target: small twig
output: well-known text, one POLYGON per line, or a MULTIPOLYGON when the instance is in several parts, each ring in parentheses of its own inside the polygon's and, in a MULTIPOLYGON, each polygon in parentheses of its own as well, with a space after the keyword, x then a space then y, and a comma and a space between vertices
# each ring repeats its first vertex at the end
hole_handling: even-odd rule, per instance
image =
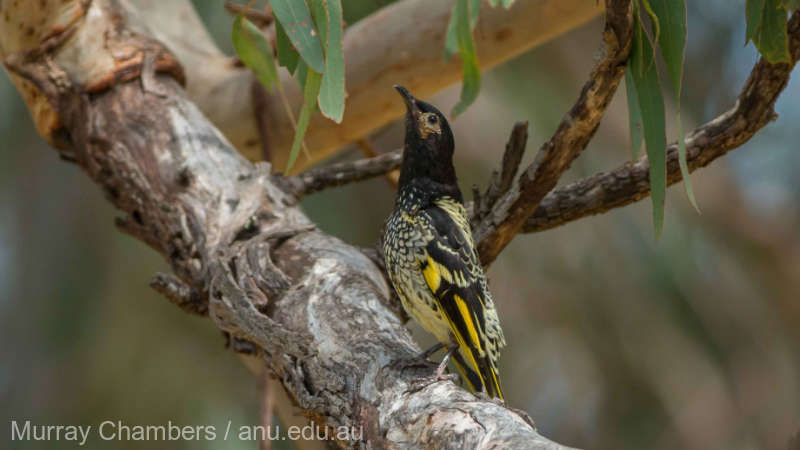
POLYGON ((474 186, 473 197, 473 210, 471 218, 471 224, 473 228, 489 213, 499 199, 508 192, 518 171, 526 147, 528 136, 528 121, 521 121, 514 125, 505 149, 502 160, 501 171, 493 171, 488 185, 485 194, 481 196, 474 186))
POLYGON ((249 8, 247 5, 242 5, 229 0, 225 2, 224 7, 228 12, 235 15, 242 14, 249 20, 261 28, 266 27, 274 21, 274 17, 270 6, 267 4, 264 11, 249 8))
POLYGON ((150 282, 150 287, 166 297, 173 303, 185 311, 203 316, 208 314, 208 300, 202 296, 179 278, 171 274, 161 273, 157 273, 150 282))
MULTIPOLYGON (((795 12, 789 22, 788 28, 792 64, 770 64, 761 58, 754 67, 734 106, 722 115, 699 127, 686 136, 687 162, 690 172, 703 167, 746 142, 758 131, 776 118, 773 108, 775 101, 786 86, 792 69, 800 57, 800 12, 795 12)), ((650 195, 649 164, 647 157, 643 156, 633 163, 629 162, 609 172, 602 172, 554 190, 543 199, 536 210, 525 222, 523 232, 529 233, 547 230, 584 217, 602 213, 644 199, 650 195)), ((667 160, 667 186, 682 181, 678 160, 677 144, 673 143, 668 147, 667 160)))
POLYGON ((628 0, 606 0, 606 23, 603 35, 604 56, 595 66, 577 101, 564 118, 553 136, 541 148, 534 162, 520 176, 517 187, 510 190, 497 201, 491 211, 474 230, 482 263, 488 266, 522 228, 525 222, 548 192, 554 188, 559 178, 591 140, 623 76, 632 45, 633 27, 632 2, 628 0))
POLYGON ((309 170, 300 174, 285 178, 285 189, 298 198, 328 188, 356 182, 383 175, 399 167, 402 159, 402 150, 396 150, 373 158, 367 158, 354 161, 334 164, 309 170))
MULTIPOLYGON (((379 156, 381 153, 377 151, 372 141, 367 138, 363 138, 356 141, 357 144, 362 150, 367 157, 371 158, 379 156)), ((399 183, 399 179, 400 173, 399 169, 395 169, 385 174, 385 177, 390 186, 397 189, 399 183)))

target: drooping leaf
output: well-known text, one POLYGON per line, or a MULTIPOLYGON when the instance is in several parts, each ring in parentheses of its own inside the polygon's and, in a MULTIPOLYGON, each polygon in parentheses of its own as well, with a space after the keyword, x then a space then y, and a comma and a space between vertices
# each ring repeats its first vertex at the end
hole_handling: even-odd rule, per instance
POLYGON ((658 36, 658 42, 678 99, 681 91, 687 30, 686 23, 686 9, 685 0, 649 0, 652 8, 660 24, 660 32, 658 36))
POLYGON ((297 126, 286 169, 284 173, 288 174, 295 162, 303 142, 304 136, 307 130, 311 114, 314 111, 320 87, 322 75, 312 70, 308 70, 304 88, 304 101, 298 119, 297 126))
MULTIPOLYGON (((659 17, 655 13, 650 3, 650 0, 637 0, 642 5, 649 16, 651 20, 652 26, 652 30, 654 35, 652 40, 654 45, 659 41, 660 35, 660 24, 659 17)), ((653 52, 655 49, 653 46, 653 52)))
POLYGON ((293 46, 310 68, 319 73, 324 72, 324 58, 318 32, 315 28, 306 3, 302 0, 270 0, 274 15, 283 26, 293 46))
POLYGON ((286 68, 291 74, 294 74, 299 60, 299 55, 292 45, 289 38, 280 22, 275 21, 276 27, 276 40, 279 65, 286 68))
POLYGON ((630 62, 631 78, 635 87, 642 119, 644 139, 649 162, 649 169, 654 226, 656 237, 660 236, 663 228, 666 184, 666 140, 664 106, 656 66, 653 62, 653 50, 649 41, 644 35, 645 31, 639 18, 636 14, 634 18, 635 24, 634 39, 630 62))
POLYGON ((342 7, 340 0, 324 0, 327 10, 328 24, 326 34, 327 38, 326 53, 326 69, 322 79, 319 95, 319 107, 322 114, 337 123, 341 123, 345 106, 345 64, 342 45, 343 29, 342 7))
POLYGON ((788 47, 787 22, 787 9, 781 4, 781 0, 765 0, 764 8, 761 17, 761 21, 757 27, 753 41, 761 54, 769 63, 788 62, 791 60, 788 47))
POLYGON ((243 63, 254 72, 259 81, 264 85, 267 90, 272 91, 273 84, 279 84, 280 80, 277 71, 273 55, 273 51, 262 32, 251 22, 242 15, 239 15, 234 19, 232 31, 232 43, 237 54, 243 63))
POLYGON ((457 0, 456 7, 454 13, 458 38, 459 51, 462 61, 462 88, 459 102, 453 107, 452 114, 454 117, 465 111, 475 100, 480 89, 480 84, 481 76, 475 51, 475 46, 470 25, 470 12, 468 0, 457 0))
POLYGON ((751 40, 756 39, 756 34, 761 22, 766 0, 746 0, 746 39, 745 44, 751 40))
POLYGON ((319 36, 323 49, 323 56, 326 55, 327 35, 328 27, 327 23, 328 21, 325 0, 310 0, 310 4, 312 16, 315 25, 315 29, 319 32, 319 36))
POLYGON ((300 60, 298 64, 296 76, 298 82, 300 86, 305 86, 308 72, 308 67, 304 60, 300 60))
POLYGON ((625 79, 626 93, 629 115, 629 124, 632 159, 638 158, 643 138, 643 129, 641 112, 639 106, 639 102, 638 98, 632 77, 632 70, 626 70, 625 79))
MULTIPOLYGON (((444 59, 446 62, 451 58, 453 54, 458 53, 459 49, 458 36, 456 25, 456 13, 455 8, 449 20, 446 35, 444 59)), ((470 0, 470 9, 471 13, 470 22, 471 29, 474 29, 478 22, 481 0, 470 0)), ((492 6, 496 6, 497 0, 495 2, 492 6)))
POLYGON ((692 206, 699 212, 699 208, 694 195, 686 158, 686 151, 680 112, 681 96, 687 31, 686 20, 686 9, 685 0, 649 0, 653 11, 660 24, 660 33, 658 39, 658 43, 671 80, 673 85, 677 112, 676 116, 678 133, 677 140, 678 144, 679 164, 684 182, 685 191, 692 206))

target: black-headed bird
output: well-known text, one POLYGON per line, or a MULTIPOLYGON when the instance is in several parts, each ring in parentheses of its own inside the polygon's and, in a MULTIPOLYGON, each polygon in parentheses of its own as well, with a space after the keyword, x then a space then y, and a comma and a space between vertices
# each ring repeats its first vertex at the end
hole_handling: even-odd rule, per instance
POLYGON ((405 142, 397 197, 393 212, 387 222, 382 245, 387 271, 406 311, 441 343, 449 349, 436 374, 441 380, 449 355, 454 359, 463 376, 474 391, 482 391, 491 397, 503 398, 498 377, 498 358, 505 341, 483 269, 476 251, 453 164, 454 138, 447 120, 436 107, 414 98, 404 87, 395 86, 404 99, 407 110, 405 142))

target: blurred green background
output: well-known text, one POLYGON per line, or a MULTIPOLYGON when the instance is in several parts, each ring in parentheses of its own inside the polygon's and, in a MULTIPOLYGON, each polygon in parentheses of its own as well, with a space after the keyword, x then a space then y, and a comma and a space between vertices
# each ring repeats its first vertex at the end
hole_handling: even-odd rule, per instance
MULTIPOLYGON (((488 274, 509 345, 500 364, 508 403, 531 413, 541 433, 563 444, 592 449, 787 449, 790 438, 800 430, 800 151, 800 80, 793 79, 775 107, 781 117, 747 144, 692 176, 702 215, 694 213, 679 185, 668 192, 665 232, 658 242, 653 237, 649 200, 535 235, 520 235, 491 268, 488 274)), ((0 341, 0 404, 8 431, 11 419, 57 424, 96 424, 107 419, 134 424, 211 424, 258 424, 257 384, 211 322, 185 314, 147 286, 153 273, 169 269, 162 259, 145 245, 114 230, 115 211, 78 167, 62 162, 36 133, 22 100, 4 73, 0 77, 0 341)), ((497 167, 508 132, 515 120, 530 120, 529 160, 572 104, 592 65, 602 28, 600 19, 486 73, 479 101, 453 124, 457 142, 456 165, 467 197, 472 183, 484 186, 492 169, 497 167)), ((729 109, 758 55, 752 46, 744 46, 744 0, 689 2, 689 36, 682 110, 687 130, 729 109)), ((303 202, 307 212, 323 229, 358 245, 373 245, 392 206, 393 192, 382 178, 313 195, 303 202)), ((630 157, 624 89, 620 89, 595 139, 561 183, 618 166, 630 157)), ((106 442, 92 438, 89 448, 256 448, 253 442, 106 442)), ((229 32, 232 19, 219 1, 196 1, 196 6, 223 50, 230 52, 229 32)), ((344 1, 348 24, 388 2, 380 0, 344 1)), ((397 148, 403 140, 399 127, 390 125, 372 138, 382 150, 397 148)), ((447 112, 457 100, 457 85, 431 99, 447 112)), ((12 443, 13 448, 70 448, 71 444, 12 443)), ((359 157, 353 148, 336 159, 359 157)), ((416 330, 423 346, 431 338, 416 330)), ((668 103, 668 121, 675 107, 668 103)))

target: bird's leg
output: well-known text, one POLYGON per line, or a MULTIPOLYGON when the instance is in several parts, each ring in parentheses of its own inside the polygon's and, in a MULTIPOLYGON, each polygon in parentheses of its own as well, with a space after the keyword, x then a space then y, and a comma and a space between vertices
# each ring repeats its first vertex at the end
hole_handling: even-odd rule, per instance
POLYGON ((458 350, 458 345, 452 343, 448 350, 438 367, 436 373, 436 380, 443 380, 448 378, 444 374, 445 369, 446 371, 447 364, 454 352, 458 350))
POLYGON ((428 359, 431 356, 446 346, 442 343, 438 343, 417 355, 410 358, 400 359, 393 361, 392 366, 396 369, 400 370, 417 367, 429 367, 436 364, 428 359))
POLYGON ((448 345, 441 344, 443 348, 447 346, 448 350, 438 367, 434 375, 414 380, 411 387, 412 392, 420 390, 435 382, 448 380, 453 381, 458 380, 458 375, 454 374, 446 374, 444 373, 447 367, 447 363, 455 351, 459 348, 458 344, 452 342, 448 345))

